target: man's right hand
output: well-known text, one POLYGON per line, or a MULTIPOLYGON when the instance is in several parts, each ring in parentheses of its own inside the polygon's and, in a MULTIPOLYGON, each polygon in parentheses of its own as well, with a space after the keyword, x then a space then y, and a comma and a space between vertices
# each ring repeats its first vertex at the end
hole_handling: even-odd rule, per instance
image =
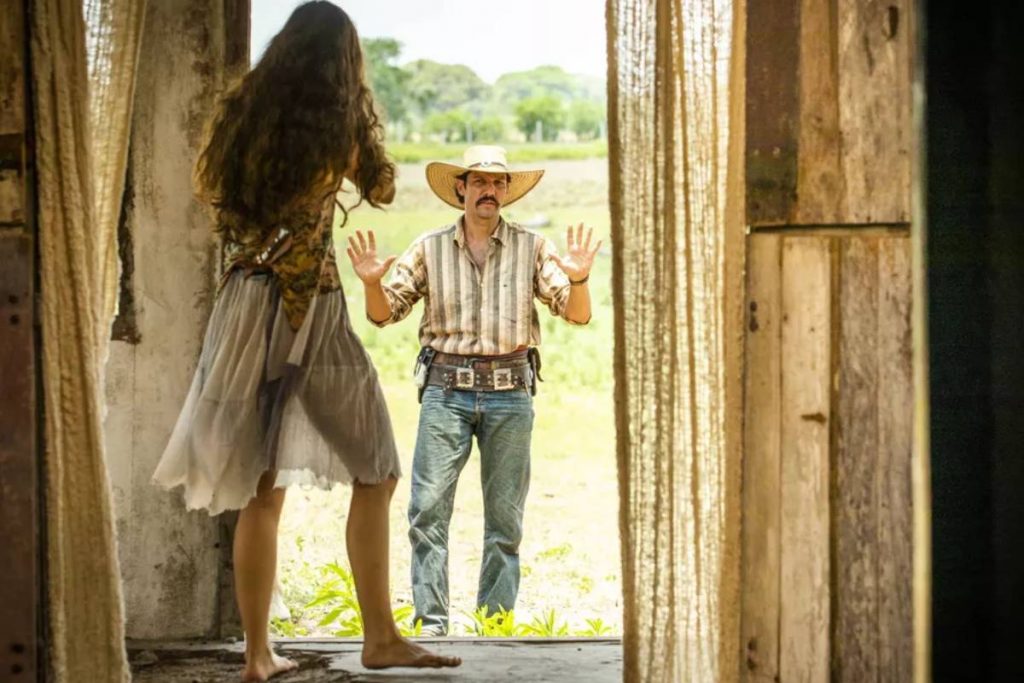
POLYGON ((370 286, 378 284, 389 269, 397 257, 393 255, 382 261, 378 258, 374 233, 371 229, 366 236, 360 231, 356 231, 355 238, 348 236, 349 246, 347 252, 352 263, 355 273, 365 285, 370 286))

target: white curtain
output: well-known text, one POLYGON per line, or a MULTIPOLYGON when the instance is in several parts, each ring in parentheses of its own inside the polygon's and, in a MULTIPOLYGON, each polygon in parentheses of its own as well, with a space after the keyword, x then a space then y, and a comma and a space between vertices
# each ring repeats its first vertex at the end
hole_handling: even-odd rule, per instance
POLYGON ((134 74, 143 4, 141 0, 115 0, 83 3, 79 0, 32 0, 31 43, 42 301, 43 387, 45 406, 45 463, 49 665, 54 681, 126 681, 130 678, 125 655, 122 599, 110 492, 101 431, 101 370, 116 293, 116 220, 119 212, 134 74), (92 20, 87 33, 84 9, 92 20))
POLYGON ((95 182, 95 218, 102 243, 95 254, 99 258, 100 306, 102 321, 99 337, 101 361, 105 361, 110 336, 108 328, 116 311, 118 292, 119 263, 116 231, 121 212, 129 145, 135 82, 146 4, 145 0, 83 0, 86 29, 92 157, 95 182))
POLYGON ((616 315, 615 368, 623 565, 625 677, 627 681, 730 681, 738 677, 739 410, 742 273, 742 221, 737 219, 735 181, 730 165, 730 86, 740 87, 730 76, 734 7, 732 0, 608 0, 609 113, 614 302, 616 315))

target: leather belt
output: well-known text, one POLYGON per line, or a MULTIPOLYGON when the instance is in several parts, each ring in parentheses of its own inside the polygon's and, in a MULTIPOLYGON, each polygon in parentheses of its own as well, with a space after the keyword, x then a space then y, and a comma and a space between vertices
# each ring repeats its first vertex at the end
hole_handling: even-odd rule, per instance
POLYGON ((504 368, 522 367, 529 364, 527 349, 503 355, 483 356, 477 356, 450 354, 438 352, 434 355, 432 363, 436 365, 442 365, 480 370, 492 370, 504 368))
POLYGON ((428 372, 427 384, 442 386, 447 393, 454 390, 467 391, 504 391, 530 387, 530 367, 525 358, 521 361, 515 361, 519 364, 508 367, 481 368, 477 365, 483 361, 477 360, 469 367, 441 364, 435 359, 428 372))

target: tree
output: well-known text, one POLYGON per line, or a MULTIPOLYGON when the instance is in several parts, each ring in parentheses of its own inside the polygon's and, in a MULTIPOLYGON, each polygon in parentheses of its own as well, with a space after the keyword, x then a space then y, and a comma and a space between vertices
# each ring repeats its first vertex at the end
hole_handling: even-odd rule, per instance
POLYGON ((497 116, 484 116, 477 120, 474 127, 474 142, 481 143, 494 143, 503 141, 505 138, 505 124, 501 118, 497 116))
POLYGON ((606 112, 604 107, 594 101, 580 100, 571 102, 568 115, 570 128, 580 140, 587 140, 594 139, 600 136, 604 129, 606 112))
POLYGON ((409 109, 406 92, 410 74, 394 64, 400 55, 402 47, 399 41, 389 38, 368 38, 361 41, 364 57, 366 61, 366 71, 375 99, 381 108, 386 119, 389 123, 397 123, 406 119, 409 109))
POLYGON ((530 139, 534 136, 539 124, 543 139, 548 142, 556 139, 565 122, 565 112, 561 101, 556 97, 549 95, 543 95, 522 100, 515 107, 515 111, 517 127, 530 139))
POLYGON ((409 95, 416 104, 420 114, 425 117, 435 112, 445 112, 462 106, 478 113, 490 95, 490 86, 480 79, 468 66, 443 64, 427 60, 418 60, 406 65, 405 69, 410 75, 407 87, 409 95))
POLYGON ((542 66, 528 71, 508 73, 499 77, 494 86, 494 97, 497 103, 506 109, 510 109, 523 100, 546 95, 552 96, 562 101, 569 101, 587 96, 587 87, 576 77, 564 71, 560 66, 542 66))
POLYGON ((425 119, 423 127, 426 133, 439 136, 445 142, 466 142, 468 135, 468 131, 472 126, 472 115, 464 110, 454 109, 446 111, 432 113, 425 119))
POLYGON ((465 109, 459 108, 443 112, 436 112, 428 116, 424 122, 423 129, 428 134, 440 136, 444 142, 474 142, 481 143, 500 142, 504 136, 504 125, 500 118, 491 116, 479 117, 465 109))

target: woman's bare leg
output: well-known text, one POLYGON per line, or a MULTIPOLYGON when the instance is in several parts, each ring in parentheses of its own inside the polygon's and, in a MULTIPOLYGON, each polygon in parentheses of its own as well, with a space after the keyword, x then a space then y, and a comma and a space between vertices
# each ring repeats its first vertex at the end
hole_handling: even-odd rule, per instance
POLYGON ((389 566, 389 505, 397 482, 393 477, 373 485, 354 483, 346 534, 348 553, 364 624, 364 643, 362 662, 367 668, 408 667, 439 667, 458 666, 461 662, 460 658, 439 656, 401 637, 393 618, 390 599, 389 566))
POLYGON ((269 611, 277 564, 277 535, 278 525, 286 490, 273 488, 276 472, 267 472, 261 477, 256 495, 239 514, 235 530, 233 552, 236 597, 245 634, 246 662, 242 677, 242 681, 264 681, 276 674, 296 668, 297 663, 274 654, 270 647, 268 629, 269 611))

